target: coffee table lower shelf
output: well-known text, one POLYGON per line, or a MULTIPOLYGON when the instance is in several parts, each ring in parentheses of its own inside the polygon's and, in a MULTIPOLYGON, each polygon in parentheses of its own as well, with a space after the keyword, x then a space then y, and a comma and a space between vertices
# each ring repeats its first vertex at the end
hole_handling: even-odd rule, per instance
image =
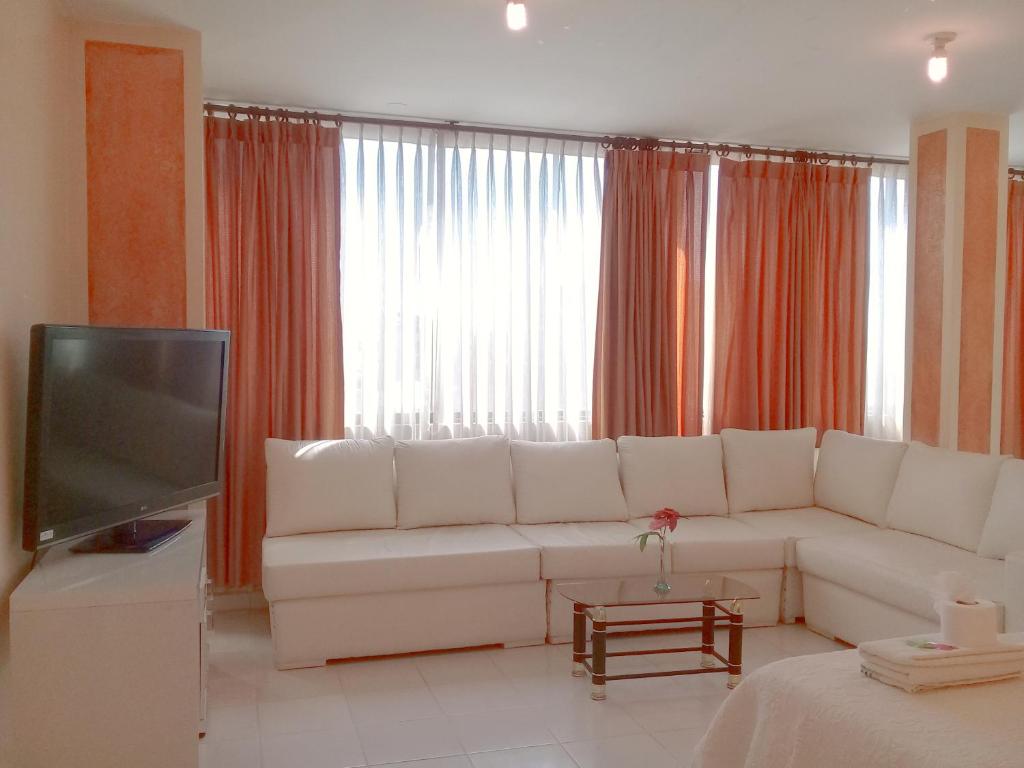
POLYGON ((573 677, 590 676, 592 683, 591 699, 598 701, 606 699, 606 686, 609 681, 702 674, 724 673, 728 674, 727 687, 731 689, 740 683, 742 672, 742 635, 743 625, 742 600, 734 599, 726 607, 721 601, 713 600, 702 601, 702 615, 697 617, 608 621, 606 607, 573 603, 573 677), (701 645, 609 652, 607 648, 607 631, 609 627, 631 626, 701 624, 701 645), (608 658, 664 654, 701 653, 700 667, 624 674, 607 674, 607 662, 608 658), (717 625, 725 625, 729 627, 728 654, 723 656, 717 649, 714 630, 717 625), (588 618, 592 625, 591 640, 592 652, 586 653, 586 625, 588 618))

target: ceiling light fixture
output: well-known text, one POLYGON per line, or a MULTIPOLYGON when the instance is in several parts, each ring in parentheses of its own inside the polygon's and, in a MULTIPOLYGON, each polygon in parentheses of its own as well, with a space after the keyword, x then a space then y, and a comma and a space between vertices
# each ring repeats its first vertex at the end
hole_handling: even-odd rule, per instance
POLYGON ((525 2, 517 2, 514 0, 508 0, 506 7, 506 22, 509 29, 513 31, 518 31, 524 29, 527 25, 527 14, 525 2))
POLYGON ((948 72, 948 59, 945 46, 956 38, 956 34, 952 32, 939 32, 928 36, 926 40, 932 44, 933 48, 932 54, 928 61, 927 69, 928 77, 932 82, 939 83, 946 79, 948 72))

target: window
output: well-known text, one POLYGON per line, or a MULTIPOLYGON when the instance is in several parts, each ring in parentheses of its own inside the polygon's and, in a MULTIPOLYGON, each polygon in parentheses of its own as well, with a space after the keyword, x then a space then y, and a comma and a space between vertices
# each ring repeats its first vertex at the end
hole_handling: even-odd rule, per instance
MULTIPOLYGON (((589 440, 596 302, 599 267, 603 162, 593 145, 436 131, 416 131, 348 125, 342 148, 342 307, 344 328, 345 420, 350 436, 391 435, 398 439, 425 439, 500 434, 530 440, 589 440)), ((907 246, 907 187, 905 166, 875 166, 871 178, 865 434, 899 440, 903 431, 907 246)), ((710 397, 714 387, 715 265, 718 162, 712 164, 709 182, 705 326, 705 432, 709 431, 710 397)))
MULTIPOLYGON (((905 339, 908 209, 907 166, 877 165, 872 168, 869 204, 869 282, 868 287, 865 410, 864 432, 867 436, 895 440, 902 440, 904 411, 905 339)), ((711 406, 714 383, 715 321, 715 269, 717 222, 718 163, 714 160, 709 177, 709 195, 705 281, 704 388, 704 434, 711 433, 711 406)))
POLYGON ((904 421, 905 339, 907 287, 907 247, 908 215, 907 166, 875 166, 872 170, 870 197, 869 270, 865 412, 864 432, 868 436, 887 439, 902 440, 904 421))
POLYGON ((388 434, 402 440, 501 434, 525 440, 589 439, 603 164, 590 145, 475 135, 348 126, 342 149, 342 303, 346 384, 346 424, 353 437, 388 434))

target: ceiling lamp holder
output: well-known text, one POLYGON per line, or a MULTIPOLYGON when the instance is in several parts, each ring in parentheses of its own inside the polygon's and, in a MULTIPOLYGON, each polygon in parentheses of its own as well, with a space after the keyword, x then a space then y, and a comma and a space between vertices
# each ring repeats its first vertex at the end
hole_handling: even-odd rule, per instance
POLYGON ((955 40, 957 36, 955 32, 944 31, 931 34, 924 39, 932 45, 932 54, 928 61, 927 70, 929 79, 936 83, 942 82, 948 76, 948 58, 945 46, 955 40))
POLYGON ((527 14, 526 5, 523 0, 508 0, 506 7, 506 23, 508 28, 513 31, 519 31, 523 29, 527 26, 527 14))

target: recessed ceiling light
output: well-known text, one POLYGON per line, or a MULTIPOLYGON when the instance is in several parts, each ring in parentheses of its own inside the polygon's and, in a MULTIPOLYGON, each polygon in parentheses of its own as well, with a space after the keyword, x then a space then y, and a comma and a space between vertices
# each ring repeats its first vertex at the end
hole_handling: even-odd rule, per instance
POLYGON ((513 31, 518 31, 524 29, 527 25, 527 14, 525 2, 517 2, 514 0, 508 0, 506 7, 506 22, 509 29, 513 31))
POLYGON ((928 36, 927 40, 932 43, 933 49, 932 54, 928 61, 927 69, 928 77, 932 82, 939 83, 946 79, 948 72, 948 59, 945 46, 956 38, 956 34, 952 32, 939 32, 928 36))

